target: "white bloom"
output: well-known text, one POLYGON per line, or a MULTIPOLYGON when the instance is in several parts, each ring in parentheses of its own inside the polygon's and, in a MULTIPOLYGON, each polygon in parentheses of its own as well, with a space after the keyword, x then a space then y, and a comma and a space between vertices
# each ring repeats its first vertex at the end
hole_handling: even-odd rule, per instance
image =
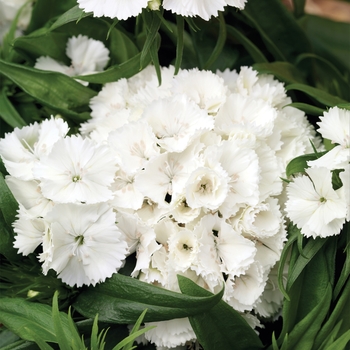
POLYGON ((231 276, 227 279, 225 293, 224 298, 227 303, 232 306, 235 310, 243 312, 247 310, 252 310, 255 304, 259 299, 264 290, 265 285, 263 269, 258 262, 254 262, 254 263, 250 265, 249 269, 245 271, 245 273, 237 277, 231 276))
POLYGON ((186 182, 191 173, 200 163, 195 149, 189 147, 183 153, 164 153, 148 162, 144 170, 140 171, 135 178, 136 187, 147 197, 158 204, 161 207, 169 207, 169 204, 176 202, 179 197, 183 194, 186 182))
POLYGON ((3 160, 5 166, 9 174, 22 180, 31 180, 34 178, 32 172, 34 166, 41 158, 49 153, 56 142, 64 137, 68 131, 68 124, 59 118, 55 118, 51 117, 40 124, 37 123, 31 124, 20 129, 16 127, 12 133, 7 133, 3 139, 0 139, 0 154, 3 160))
POLYGON ((166 99, 159 99, 151 104, 145 109, 142 117, 151 127, 157 139, 158 144, 167 151, 172 152, 181 152, 185 150, 195 138, 205 131, 213 128, 214 122, 212 118, 204 111, 199 108, 194 102, 189 100, 185 95, 176 95, 166 99))
MULTIPOLYGON (((109 51, 102 42, 82 35, 78 35, 68 39, 66 50, 66 54, 71 60, 71 65, 67 66, 47 56, 42 56, 38 58, 34 67, 40 69, 44 70, 57 71, 69 76, 87 75, 102 71, 105 67, 109 59, 109 51)), ((88 82, 80 81, 84 85, 88 85, 88 82)))
POLYGON ((241 142, 234 140, 230 140, 228 141, 224 141, 220 146, 216 147, 207 148, 206 158, 208 159, 207 162, 219 162, 228 175, 228 193, 226 199, 220 207, 220 211, 226 219, 229 217, 237 210, 236 205, 244 203, 248 203, 252 205, 257 204, 259 197, 259 162, 255 151, 247 147, 241 142))
POLYGON ((13 223, 14 231, 16 234, 14 243, 14 247, 18 249, 18 252, 24 254, 22 255, 27 255, 31 253, 42 243, 44 234, 47 229, 47 225, 45 221, 41 218, 31 218, 30 214, 28 214, 24 208, 20 206, 17 216, 17 220, 13 223))
POLYGON ((341 169, 347 166, 350 161, 350 111, 336 107, 335 107, 324 113, 324 117, 320 117, 319 128, 318 130, 324 138, 331 140, 336 146, 324 155, 318 159, 313 161, 309 161, 308 165, 312 167, 325 167, 331 170, 334 169, 341 169))
POLYGON ((186 201, 191 208, 197 208, 204 207, 213 210, 217 209, 225 200, 227 196, 229 188, 229 178, 226 172, 221 168, 218 165, 215 170, 207 167, 200 167, 194 171, 192 173, 188 179, 186 185, 186 201))
POLYGON ((188 318, 182 318, 180 319, 175 319, 164 321, 153 322, 145 323, 145 326, 150 326, 155 325, 156 327, 146 332, 145 336, 150 342, 154 343, 158 346, 164 346, 170 348, 175 347, 179 345, 185 345, 185 342, 195 340, 196 336, 191 326, 188 318))
POLYGON ((136 252, 136 259, 137 259, 135 267, 131 275, 133 277, 137 277, 139 272, 140 271, 149 267, 151 256, 162 247, 156 241, 156 234, 152 228, 139 222, 136 217, 125 213, 118 213, 116 217, 117 219, 117 227, 120 229, 124 236, 124 240, 128 243, 129 254, 136 252))
POLYGON ((254 243, 240 234, 229 224, 222 220, 218 220, 218 223, 211 229, 217 231, 216 245, 221 262, 222 260, 221 267, 222 272, 235 276, 242 275, 254 261, 254 257, 256 253, 256 249, 254 243))
POLYGON ((169 238, 168 244, 169 254, 169 262, 174 270, 184 272, 191 267, 191 265, 197 261, 197 257, 199 250, 199 243, 196 234, 192 231, 185 228, 180 228, 178 225, 173 231, 169 238))
POLYGON ((287 186, 288 199, 286 203, 286 211, 291 220, 300 228, 302 233, 308 237, 326 237, 339 234, 345 220, 346 212, 346 201, 342 189, 333 190, 332 185, 332 174, 327 168, 308 168, 306 172, 308 176, 295 177, 294 181, 287 186))
POLYGON ((122 239, 122 235, 115 223, 115 215, 112 209, 104 203, 102 204, 87 205, 69 204, 57 204, 46 218, 50 224, 52 239, 54 249, 50 267, 56 271, 61 279, 70 286, 78 286, 93 284, 103 281, 117 271, 122 265, 127 253, 127 243, 122 239))
POLYGON ((191 0, 187 1, 169 0, 163 0, 163 7, 167 10, 169 10, 179 15, 192 17, 195 16, 199 16, 205 20, 209 20, 211 16, 218 16, 218 11, 224 11, 224 6, 228 5, 237 7, 243 9, 245 5, 246 0, 191 0))
POLYGON ((110 202, 112 206, 119 208, 126 208, 136 210, 140 209, 142 207, 144 199, 144 195, 136 188, 135 183, 135 174, 128 174, 121 170, 118 170, 115 175, 115 179, 110 188, 113 193, 113 198, 110 202))
POLYGON ((93 142, 78 135, 65 138, 55 143, 50 154, 44 158, 37 164, 33 170, 35 176, 41 180, 41 188, 44 196, 54 201, 64 203, 72 203, 76 202, 95 203, 105 201, 112 198, 112 191, 108 188, 112 183, 117 166, 114 163, 114 157, 109 148, 102 145, 97 145, 93 142))
POLYGON ((6 176, 5 180, 15 198, 26 210, 31 216, 36 217, 41 217, 45 216, 47 212, 51 210, 54 204, 53 202, 43 196, 41 192, 40 185, 37 181, 33 180, 29 181, 24 181, 14 177, 10 176, 6 176))
POLYGON ((189 70, 182 70, 174 79, 174 93, 185 94, 201 108, 205 110, 208 114, 216 114, 226 99, 227 89, 222 78, 215 74, 209 71, 199 71, 197 68, 189 70))
POLYGON ((143 121, 129 123, 118 129, 110 133, 108 140, 111 147, 113 149, 120 160, 120 164, 124 172, 133 173, 144 168, 149 160, 159 155, 160 153, 160 149, 157 145, 157 139, 152 131, 151 127, 143 121))
POLYGON ((243 96, 238 93, 233 93, 227 97, 226 101, 219 111, 215 119, 216 130, 223 135, 226 135, 232 138, 235 134, 244 133, 249 133, 259 138, 263 139, 271 135, 273 130, 275 120, 277 116, 276 109, 270 106, 266 101, 248 96, 243 96))
POLYGON ((142 9, 147 7, 148 0, 86 0, 78 0, 79 7, 85 11, 83 12, 93 12, 94 17, 100 17, 104 16, 112 18, 116 18, 120 20, 126 20, 127 18, 139 15, 142 11, 142 9))

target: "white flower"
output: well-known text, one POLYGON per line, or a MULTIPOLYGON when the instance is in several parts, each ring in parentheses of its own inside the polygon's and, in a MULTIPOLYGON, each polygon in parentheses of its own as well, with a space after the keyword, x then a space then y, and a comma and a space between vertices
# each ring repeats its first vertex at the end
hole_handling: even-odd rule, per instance
POLYGON ((144 199, 144 195, 139 191, 135 185, 135 174, 128 174, 121 170, 118 170, 115 175, 115 179, 110 188, 113 193, 113 199, 109 202, 113 206, 119 208, 138 210, 142 207, 144 199))
POLYGON ((149 160, 159 155, 160 153, 160 149, 157 145, 157 139, 152 131, 151 127, 143 121, 129 123, 110 133, 108 139, 110 145, 120 160, 120 164, 124 172, 133 173, 144 168, 149 160))
POLYGON ((194 171, 192 173, 188 179, 186 185, 186 201, 191 208, 197 208, 204 207, 213 210, 217 209, 225 200, 227 196, 229 188, 229 178, 226 172, 221 168, 218 165, 215 170, 207 167, 200 167, 194 171))
POLYGON ((275 118, 276 120, 277 114, 276 110, 265 101, 261 99, 256 99, 250 96, 243 96, 238 93, 233 93, 227 97, 226 101, 219 111, 215 119, 216 130, 223 135, 226 135, 232 138, 236 134, 245 133, 249 133, 259 138, 264 139, 272 134, 275 118))
POLYGON ((320 117, 319 128, 318 130, 324 138, 331 140, 336 146, 324 155, 316 160, 307 162, 310 167, 325 167, 331 170, 334 169, 341 169, 347 166, 350 161, 350 111, 336 107, 335 107, 324 113, 324 117, 320 117))
POLYGON ((127 253, 127 243, 122 239, 122 235, 115 223, 116 218, 114 212, 106 203, 101 204, 88 205, 68 204, 57 204, 46 218, 50 224, 53 246, 54 248, 50 268, 54 269, 62 280, 64 282, 71 286, 77 285, 78 288, 83 285, 95 284, 104 280, 109 277, 119 269, 122 265, 127 253))
POLYGON ((169 204, 176 202, 179 197, 183 194, 186 182, 191 173, 200 163, 196 150, 190 147, 181 153, 164 153, 153 159, 148 162, 144 170, 140 171, 135 178, 136 187, 147 197, 153 201, 158 203, 159 207, 169 207, 169 204))
POLYGON ((174 79, 174 93, 185 94, 201 108, 205 110, 209 114, 215 115, 225 101, 226 99, 227 89, 222 78, 215 74, 209 71, 201 71, 196 68, 189 70, 182 70, 174 79))
POLYGON ((120 229, 124 236, 124 240, 128 243, 129 254, 136 252, 136 259, 137 259, 135 267, 131 274, 132 277, 137 277, 139 272, 140 271, 149 267, 151 256, 162 247, 156 241, 156 234, 152 228, 144 224, 139 222, 135 216, 129 214, 123 213, 117 213, 116 217, 117 219, 117 227, 120 229))
POLYGON ((17 216, 17 220, 13 223, 14 231, 16 234, 14 243, 14 247, 18 249, 18 252, 24 254, 22 255, 27 255, 31 253, 42 243, 44 234, 47 229, 47 225, 45 221, 41 218, 36 218, 31 216, 24 208, 20 206, 17 216))
POLYGON ((305 170, 308 176, 303 176, 295 178, 287 187, 288 199, 286 203, 286 211, 291 220, 292 220, 306 237, 326 237, 339 234, 345 220, 346 212, 346 201, 344 195, 341 189, 335 190, 332 187, 332 174, 327 168, 310 168, 305 170))
POLYGON ((51 119, 47 119, 40 124, 37 123, 31 124, 20 129, 16 127, 12 133, 7 133, 3 139, 0 139, 0 155, 9 174, 22 180, 33 180, 32 170, 34 166, 41 158, 49 153, 56 142, 64 137, 68 131, 68 124, 59 118, 55 118, 51 117, 51 119))
POLYGON ((41 180, 41 188, 44 196, 56 202, 67 203, 81 202, 90 203, 95 203, 105 201, 112 198, 112 192, 108 187, 112 184, 117 167, 114 163, 114 157, 107 146, 97 145, 93 142, 78 135, 65 138, 55 143, 50 154, 44 158, 37 164, 33 170, 35 177, 41 180))
POLYGON ((218 11, 224 11, 224 6, 228 5, 237 7, 243 10, 246 0, 190 0, 186 1, 172 0, 164 0, 163 5, 164 9, 169 10, 179 15, 192 17, 195 16, 199 16, 205 20, 209 20, 211 16, 218 16, 218 11))
MULTIPOLYGON (((102 42, 79 34, 77 37, 74 36, 68 39, 66 50, 66 54, 71 60, 71 65, 67 66, 47 56, 42 56, 37 59, 34 67, 40 69, 45 70, 56 71, 64 74, 70 76, 87 75, 103 71, 109 59, 109 51, 102 42)), ((88 85, 88 82, 80 81, 84 85, 88 85)))
POLYGON ((261 265, 257 262, 254 262, 244 274, 236 277, 230 275, 226 282, 226 286, 224 298, 228 304, 232 306, 235 310, 243 312, 244 311, 253 309, 254 305, 259 299, 264 290, 265 285, 263 269, 261 265))
POLYGON ((199 108, 194 102, 189 100, 185 95, 176 95, 172 97, 158 100, 149 105, 144 111, 142 117, 151 127, 157 139, 158 144, 167 151, 172 152, 181 152, 185 150, 195 138, 205 131, 213 128, 214 122, 212 118, 204 111, 199 108))
POLYGON ((177 226, 174 229, 168 240, 169 258, 169 262, 174 270, 184 272, 189 268, 190 268, 192 264, 196 262, 199 249, 199 243, 196 234, 191 230, 177 226))
POLYGON ((153 322, 145 323, 145 326, 151 326, 155 325, 156 327, 146 332, 145 336, 150 342, 154 343, 158 346, 164 346, 169 348, 173 348, 179 345, 185 345, 185 342, 195 340, 196 336, 191 326, 188 318, 182 318, 180 319, 175 319, 164 321, 153 322))
POLYGON ((5 180, 15 198, 26 210, 31 216, 36 217, 42 217, 53 208, 54 203, 42 195, 39 182, 34 180, 28 181, 24 181, 14 177, 10 176, 6 176, 5 180))
POLYGON ((220 207, 220 211, 225 218, 231 217, 238 208, 235 207, 239 204, 246 203, 253 205, 257 203, 259 199, 259 162, 255 151, 246 146, 241 142, 234 140, 227 141, 223 141, 221 145, 217 147, 208 147, 206 155, 207 162, 219 162, 228 175, 228 193, 226 199, 220 207))
POLYGON ((147 7, 148 0, 78 0, 79 7, 85 11, 83 12, 93 12, 94 17, 100 17, 104 16, 112 18, 116 18, 120 20, 126 20, 127 18, 139 15, 142 11, 142 9, 147 7))

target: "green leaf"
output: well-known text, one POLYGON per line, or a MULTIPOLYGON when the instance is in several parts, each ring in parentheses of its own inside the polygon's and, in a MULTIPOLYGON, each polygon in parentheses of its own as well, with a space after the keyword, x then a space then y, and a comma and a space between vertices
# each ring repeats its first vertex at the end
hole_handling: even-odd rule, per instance
MULTIPOLYGON (((56 335, 52 319, 52 311, 50 306, 34 302, 29 302, 21 298, 9 298, 5 297, 0 299, 0 322, 4 324, 7 328, 25 340, 34 341, 33 335, 47 342, 57 342, 56 335)), ((70 336, 70 330, 66 314, 60 313, 59 315, 62 325, 64 331, 67 336, 70 336)))
POLYGON ((345 333, 335 341, 328 347, 327 346, 326 350, 346 350, 348 349, 348 345, 350 341, 350 330, 349 330, 345 333))
POLYGON ((300 19, 299 23, 304 30, 304 32, 312 44, 314 51, 314 53, 330 61, 346 75, 349 77, 350 70, 349 49, 349 41, 350 23, 335 21, 319 16, 305 15, 300 19))
POLYGON ((339 332, 341 324, 345 322, 344 329, 349 329, 350 325, 350 320, 346 310, 348 310, 350 305, 350 280, 348 275, 348 280, 344 289, 333 310, 330 310, 331 313, 327 321, 323 326, 316 338, 314 343, 313 350, 323 349, 325 344, 327 343, 327 339, 338 325, 339 326, 336 333, 333 337, 333 341, 335 339, 339 332), (341 314, 345 314, 343 318, 341 314))
POLYGON ((28 34, 35 30, 42 27, 51 19, 64 13, 76 5, 76 0, 67 0, 63 1, 49 0, 36 0, 34 5, 30 22, 26 31, 28 34))
MULTIPOLYGON (((262 349, 263 345, 254 330, 248 324, 239 313, 222 300, 208 310, 189 317, 191 325, 196 334, 198 340, 204 349, 224 349, 247 350, 262 349)), ((192 297, 209 297, 213 295, 190 280, 186 279, 182 276, 178 276, 180 289, 183 293, 192 297)))
POLYGON ((80 293, 73 305, 81 314, 87 317, 94 317, 98 312, 100 321, 115 323, 134 323, 142 312, 147 308, 148 309, 144 322, 166 320, 184 317, 202 312, 212 307, 221 299, 223 292, 205 297, 190 297, 142 282, 136 279, 118 274, 114 274, 111 278, 100 284, 95 287, 90 287, 80 293))
MULTIPOLYGON (((58 292, 56 291, 53 297, 52 308, 52 317, 56 338, 56 339, 59 345, 60 349, 65 350, 70 350, 70 342, 67 338, 68 334, 66 334, 63 326, 58 307, 58 292)), ((68 321, 67 324, 69 324, 68 321)), ((75 330, 74 327, 73 330, 75 330)))
POLYGON ((0 209, 2 213, 6 223, 10 228, 12 224, 15 221, 18 207, 18 204, 12 193, 6 183, 3 175, 0 172, 0 194, 1 192, 0 201, 0 209))
POLYGON ((222 53, 226 40, 227 36, 226 25, 225 20, 223 15, 220 11, 219 14, 219 34, 215 47, 207 61, 205 63, 203 68, 207 70, 210 69, 210 68, 220 55, 222 53))
POLYGON ((286 7, 280 0, 270 0, 268 6, 262 0, 249 0, 246 5, 242 13, 252 24, 258 31, 264 41, 267 48, 277 61, 285 61, 294 62, 295 57, 301 53, 310 52, 310 44, 305 34, 286 7))
POLYGON ((162 22, 159 16, 155 15, 153 11, 147 12, 148 11, 143 11, 143 16, 147 29, 147 36, 141 53, 140 64, 140 68, 145 68, 147 64, 147 58, 153 43, 156 39, 161 23, 162 22))
POLYGON ((268 61, 264 55, 252 41, 247 38, 248 37, 239 31, 239 30, 232 26, 226 24, 226 28, 228 37, 232 37, 238 40, 240 44, 244 47, 256 63, 264 62, 268 62, 268 61))
POLYGON ((317 253, 323 246, 327 241, 327 239, 319 238, 314 239, 310 239, 305 246, 302 253, 297 260, 292 268, 293 269, 289 271, 286 289, 289 290, 295 281, 299 276, 306 266, 317 253))
POLYGON ((327 151, 323 151, 325 152, 322 152, 310 154, 299 156, 291 160, 288 164, 286 168, 286 173, 287 177, 289 177, 294 174, 298 173, 302 173, 308 168, 307 161, 315 160, 327 153, 327 151))
POLYGON ((257 70, 260 73, 267 74, 271 74, 275 76, 280 80, 287 83, 300 83, 304 82, 304 78, 298 69, 293 65, 287 62, 273 62, 271 63, 258 63, 253 65, 253 68, 257 70))
POLYGON ((22 118, 7 97, 5 89, 0 90, 0 117, 8 124, 13 128, 18 127, 20 128, 28 124, 22 119, 22 118))
POLYGON ((306 0, 293 0, 294 14, 296 18, 298 18, 304 15, 304 11, 306 0))
POLYGON ((84 116, 73 111, 80 110, 87 107, 91 98, 95 96, 97 93, 77 82, 73 79, 60 73, 39 70, 16 64, 8 63, 0 59, 0 73, 12 80, 15 84, 28 94, 44 105, 50 107, 71 117, 80 121, 85 120, 84 116))
POLYGON ((175 68, 174 75, 177 75, 181 66, 182 59, 184 47, 184 20, 182 16, 176 16, 177 28, 177 36, 176 51, 175 68))
MULTIPOLYGON (((119 65, 115 65, 100 73, 93 74, 81 76, 77 76, 78 79, 92 83, 103 84, 110 82, 114 82, 122 78, 129 78, 140 72, 140 62, 141 52, 132 58, 125 62, 119 65)), ((146 67, 151 61, 150 52, 144 61, 146 67)))
POLYGON ((301 84, 295 83, 297 84, 291 84, 286 86, 286 91, 295 90, 302 91, 317 101, 326 106, 328 106, 332 107, 347 102, 336 96, 334 96, 324 91, 307 85, 301 84))
POLYGON ((296 349, 311 350, 316 336, 328 312, 330 306, 332 291, 331 285, 329 283, 326 289, 321 300, 300 322, 296 324, 292 331, 289 333, 288 340, 288 349, 296 349))
POLYGON ((303 111, 307 114, 314 116, 322 116, 324 112, 324 109, 320 108, 317 107, 309 104, 297 102, 294 102, 285 106, 286 107, 288 106, 296 108, 303 111))
POLYGON ((87 17, 92 15, 92 13, 86 13, 77 5, 75 6, 64 13, 51 25, 50 29, 51 31, 65 24, 76 21, 80 20, 82 18, 87 17))

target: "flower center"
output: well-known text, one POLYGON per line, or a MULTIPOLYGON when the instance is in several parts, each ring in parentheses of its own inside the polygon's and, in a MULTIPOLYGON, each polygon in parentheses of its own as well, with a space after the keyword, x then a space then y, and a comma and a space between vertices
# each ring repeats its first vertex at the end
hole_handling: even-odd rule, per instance
POLYGON ((82 179, 80 175, 76 175, 72 177, 72 181, 75 183, 81 180, 82 179))
POLYGON ((322 203, 324 203, 328 200, 326 198, 322 197, 321 196, 320 201, 322 203))
POLYGON ((83 245, 84 243, 84 236, 82 235, 78 236, 75 237, 75 242, 77 242, 77 245, 83 245))

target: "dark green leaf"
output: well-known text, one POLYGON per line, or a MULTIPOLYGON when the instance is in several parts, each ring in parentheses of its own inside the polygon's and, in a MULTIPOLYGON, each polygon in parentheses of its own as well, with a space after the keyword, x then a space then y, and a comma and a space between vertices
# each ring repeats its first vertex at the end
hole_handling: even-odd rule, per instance
POLYGON ((80 20, 82 18, 86 17, 91 16, 92 13, 86 13, 76 5, 77 6, 75 6, 64 13, 54 22, 50 28, 50 30, 53 30, 65 24, 76 21, 80 20))
POLYGON ((286 7, 280 0, 270 0, 268 5, 264 2, 260 0, 249 0, 246 4, 245 8, 242 12, 259 32, 267 47, 277 61, 285 61, 294 62, 295 57, 301 53, 310 52, 310 45, 305 34, 286 7))
POLYGON ((134 323, 142 312, 147 308, 148 309, 144 322, 165 320, 184 317, 202 312, 214 306, 221 299, 223 291, 218 294, 205 297, 190 297, 142 282, 136 279, 118 274, 114 274, 111 278, 100 284, 95 287, 91 287, 81 292, 73 306, 83 315, 87 317, 94 317, 98 312, 100 320, 113 323, 134 323))
POLYGON ((302 75, 298 69, 293 65, 287 62, 273 62, 271 63, 258 63, 253 65, 253 68, 257 70, 260 73, 267 74, 271 74, 275 76, 280 80, 287 83, 303 83, 304 79, 302 75))
POLYGON ((22 127, 26 125, 26 123, 19 114, 12 104, 8 98, 6 94, 5 89, 0 90, 0 117, 8 124, 14 128, 17 127, 21 128, 22 127))
POLYGON ((182 16, 176 16, 177 26, 177 34, 176 53, 175 68, 174 75, 178 74, 179 70, 181 66, 182 59, 184 47, 184 20, 182 16))
POLYGON ((79 114, 73 111, 76 109, 87 108, 90 100, 97 93, 77 82, 73 79, 60 73, 39 70, 16 64, 9 63, 2 60, 0 60, 0 73, 12 80, 15 84, 28 94, 33 97, 39 102, 56 110, 62 112, 79 120, 85 119, 84 117, 80 118, 79 114))
MULTIPOLYGON (((4 324, 7 328, 25 340, 34 341, 33 334, 44 341, 51 342, 57 342, 55 331, 53 324, 51 307, 50 306, 34 302, 29 302, 21 298, 5 298, 7 297, 1 299, 0 308, 0 322, 4 324)), ((70 337, 70 330, 66 314, 60 312, 60 317, 64 331, 70 337)))
POLYGON ((347 350, 349 345, 350 339, 350 329, 340 337, 329 346, 326 350, 347 350))
POLYGON ((220 11, 219 13, 219 34, 215 47, 207 61, 205 63, 203 68, 205 69, 209 69, 218 58, 222 52, 223 49, 226 41, 227 36, 225 19, 223 15, 220 11))
POLYGON ((18 206, 18 204, 12 193, 6 183, 3 175, 0 172, 0 194, 1 192, 0 201, 0 209, 2 213, 6 223, 10 228, 16 217, 18 206))
POLYGON ((306 1, 307 0, 293 0, 294 13, 295 17, 299 18, 300 17, 304 15, 304 9, 306 1))
POLYGON ((304 103, 294 102, 290 104, 285 106, 285 107, 290 106, 298 109, 303 111, 307 114, 314 116, 322 116, 324 112, 324 110, 315 106, 304 103))
MULTIPOLYGON (((262 349, 263 345, 254 330, 248 324, 239 313, 222 300, 209 310, 189 317, 191 325, 195 332, 198 340, 204 349, 224 349, 247 350, 262 349)), ((179 284, 180 288, 183 293, 192 297, 198 297, 207 298, 213 295, 193 282, 178 275, 179 284)))
MULTIPOLYGON (((141 52, 132 58, 125 62, 119 65, 115 65, 100 73, 92 74, 90 75, 78 76, 79 79, 93 83, 103 84, 116 81, 122 78, 129 78, 141 71, 140 70, 140 60, 141 52)), ((144 58, 144 63, 147 63, 146 66, 150 63, 151 59, 149 52, 145 60, 144 58)))
POLYGON ((267 62, 269 62, 268 61, 264 55, 258 48, 256 45, 237 29, 233 26, 227 25, 227 33, 228 37, 233 37, 238 40, 240 44, 244 47, 256 63, 267 62))
POLYGON ((299 22, 313 46, 314 52, 318 55, 330 61, 346 75, 349 77, 350 70, 349 49, 349 43, 350 23, 335 21, 319 16, 306 15, 301 18, 299 22))

